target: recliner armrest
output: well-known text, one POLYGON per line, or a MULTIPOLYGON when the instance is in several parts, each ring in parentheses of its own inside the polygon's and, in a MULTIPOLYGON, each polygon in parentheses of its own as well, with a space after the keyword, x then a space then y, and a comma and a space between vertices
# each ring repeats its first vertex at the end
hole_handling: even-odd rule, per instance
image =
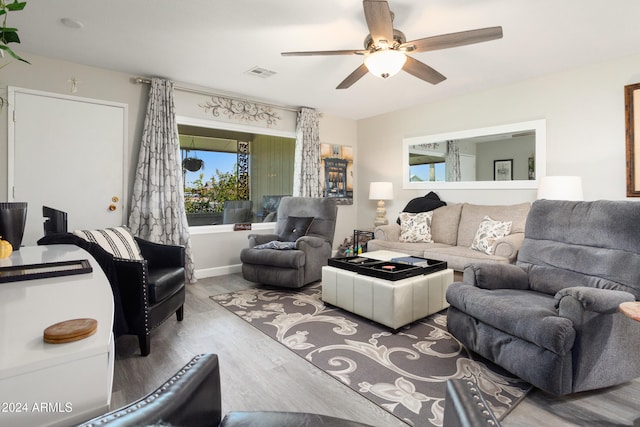
POLYGON ((559 315, 565 317, 571 317, 565 314, 565 311, 569 310, 569 306, 576 301, 581 305, 584 310, 599 313, 610 314, 618 311, 618 308, 621 303, 635 301, 635 297, 630 293, 623 291, 586 287, 570 287, 559 290, 555 295, 556 307, 559 311, 559 315))
POLYGON ((399 241, 400 233, 401 235, 401 230, 400 226, 396 222, 384 225, 375 227, 374 232, 374 239, 389 241, 395 241, 395 242, 399 241))
POLYGON ((144 426, 157 424, 168 425, 197 427, 204 426, 217 426, 221 419, 221 396, 219 368, 217 354, 204 354, 195 357, 159 388, 140 399, 124 407, 87 421, 78 427, 114 426, 123 427, 144 426))
POLYGON ((306 235, 301 237, 296 240, 296 247, 301 250, 304 250, 305 245, 313 248, 317 248, 321 247, 326 243, 327 243, 325 239, 319 237, 306 235))
POLYGON ((148 263, 148 268, 163 267, 184 267, 185 263, 185 250, 184 246, 155 243, 138 237, 134 237, 141 251, 142 256, 148 263))
POLYGON ((529 289, 529 285, 527 272, 522 268, 513 264, 499 263, 490 263, 486 263, 466 264, 463 274, 463 282, 468 285, 479 287, 485 289, 520 289, 524 290, 529 289))

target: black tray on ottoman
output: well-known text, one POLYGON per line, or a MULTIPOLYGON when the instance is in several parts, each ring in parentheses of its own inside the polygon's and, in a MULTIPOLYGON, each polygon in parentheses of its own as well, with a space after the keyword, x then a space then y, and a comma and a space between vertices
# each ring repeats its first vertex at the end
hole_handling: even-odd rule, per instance
POLYGON ((391 281, 395 281, 411 277, 425 274, 422 267, 415 266, 408 264, 386 261, 380 261, 370 264, 364 264, 357 267, 356 273, 373 277, 391 281))
POLYGON ((344 257, 330 258, 328 261, 328 265, 334 267, 351 271, 356 272, 358 267, 364 265, 381 262, 382 261, 360 256, 350 256, 348 257, 344 257))
POLYGON ((447 269, 448 265, 446 261, 443 261, 413 256, 393 258, 390 261, 404 264, 408 264, 419 267, 423 268, 423 274, 430 274, 439 271, 447 269))

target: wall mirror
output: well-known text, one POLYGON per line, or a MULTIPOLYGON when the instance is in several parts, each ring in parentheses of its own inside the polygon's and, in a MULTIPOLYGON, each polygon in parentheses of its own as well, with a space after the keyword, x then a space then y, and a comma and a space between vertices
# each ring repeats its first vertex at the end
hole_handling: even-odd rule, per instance
POLYGON ((496 126, 406 138, 403 141, 403 189, 537 189, 538 179, 546 175, 546 121, 542 119, 496 126))

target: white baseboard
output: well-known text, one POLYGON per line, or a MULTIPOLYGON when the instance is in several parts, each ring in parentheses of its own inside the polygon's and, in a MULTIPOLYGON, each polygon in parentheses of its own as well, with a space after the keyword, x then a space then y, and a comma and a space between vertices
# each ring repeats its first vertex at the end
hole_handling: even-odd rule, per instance
POLYGON ((241 272, 241 264, 237 264, 235 265, 231 265, 195 270, 195 275, 197 279, 200 279, 209 277, 213 277, 231 274, 237 273, 241 272))

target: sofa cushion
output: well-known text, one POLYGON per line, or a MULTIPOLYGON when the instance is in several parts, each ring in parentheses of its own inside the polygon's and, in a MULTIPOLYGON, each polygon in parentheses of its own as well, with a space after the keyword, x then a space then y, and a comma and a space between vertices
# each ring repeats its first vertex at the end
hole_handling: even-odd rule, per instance
POLYGON ((457 245, 467 248, 471 246, 475 237, 478 227, 485 216, 490 216, 493 220, 502 221, 512 221, 511 234, 516 233, 523 233, 525 228, 526 220, 531 204, 528 202, 524 203, 511 205, 479 205, 464 203, 461 210, 457 240, 457 245))
POLYGON ((286 223, 282 231, 279 235, 279 240, 284 241, 295 241, 299 238, 307 234, 307 232, 314 218, 312 217, 300 217, 290 216, 286 219, 286 223))
POLYGON ((399 218, 401 222, 401 230, 399 240, 400 242, 415 243, 421 242, 424 243, 428 243, 432 242, 431 229, 431 222, 433 215, 433 211, 428 212, 412 213, 404 212, 400 213, 399 218))
MULTIPOLYGON (((479 262, 492 262, 509 263, 509 260, 501 256, 489 255, 467 247, 467 248, 456 246, 446 246, 439 244, 432 244, 426 246, 423 251, 422 257, 443 261, 447 262, 449 268, 462 272, 467 264, 479 262)), ((396 247, 395 251, 406 252, 403 247, 396 247)))
POLYGON ((160 268, 149 270, 148 280, 149 299, 152 304, 162 301, 179 290, 182 287, 184 287, 184 268, 172 268, 160 268))
POLYGON ((446 292, 447 299, 451 305, 474 318, 506 333, 542 347, 559 355, 566 355, 573 348, 576 332, 570 319, 559 317, 555 306, 555 301, 552 296, 528 290, 504 289, 498 289, 489 291, 459 282, 451 285, 446 292))
POLYGON ((431 225, 432 238, 434 242, 455 246, 458 239, 458 231, 462 204, 451 204, 434 210, 431 225))
MULTIPOLYGON (((415 213, 426 212, 431 211, 440 207, 448 205, 445 202, 440 200, 439 196, 432 191, 424 196, 412 199, 408 203, 402 211, 402 212, 415 213)), ((398 216, 397 222, 400 226, 402 220, 398 216)))
POLYGON ((139 260, 143 259, 141 252, 133 236, 127 227, 119 227, 91 230, 74 230, 73 234, 91 243, 97 244, 110 254, 117 258, 126 259, 139 260))
POLYGON ((495 243, 497 240, 510 234, 512 223, 512 221, 498 221, 492 220, 489 216, 485 216, 478 227, 475 237, 470 248, 488 254, 492 254, 495 243))

